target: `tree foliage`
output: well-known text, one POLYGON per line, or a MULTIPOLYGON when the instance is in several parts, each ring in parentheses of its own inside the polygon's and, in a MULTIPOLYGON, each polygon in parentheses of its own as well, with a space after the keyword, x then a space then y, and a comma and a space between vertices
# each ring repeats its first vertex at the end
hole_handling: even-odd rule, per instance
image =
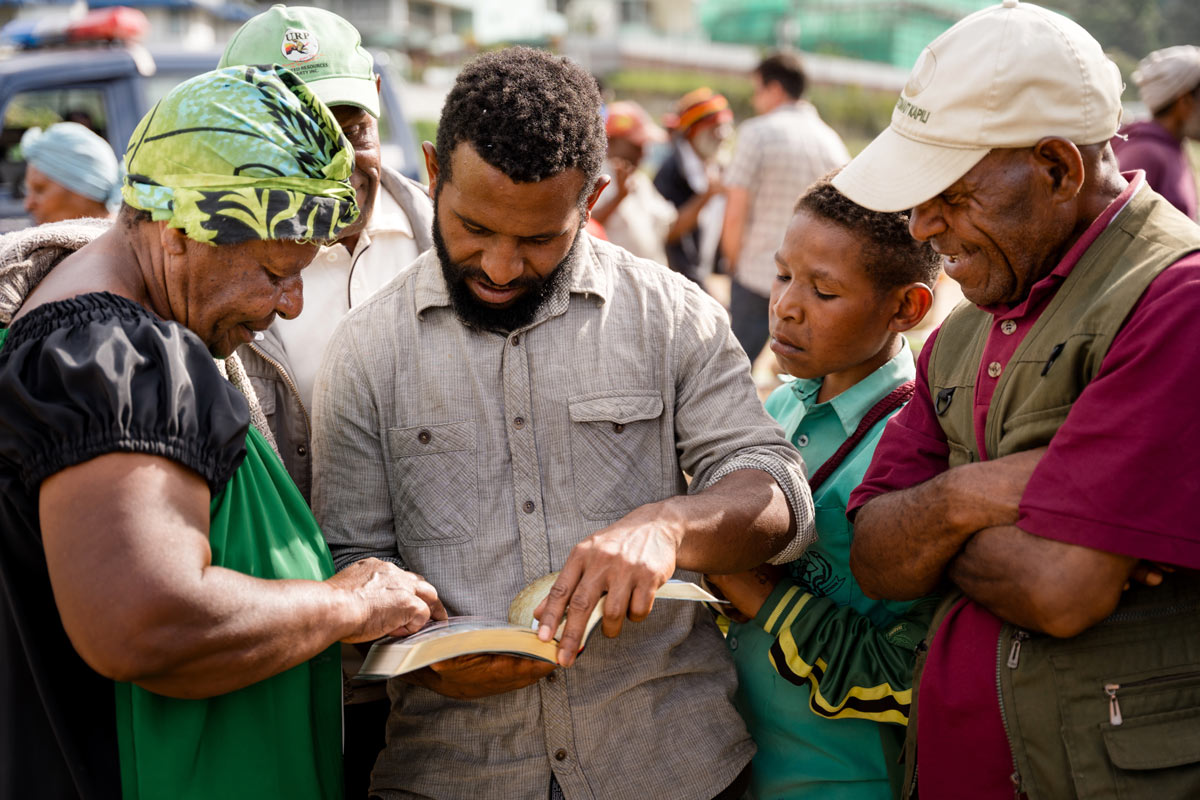
POLYGON ((1135 62, 1150 52, 1168 46, 1200 42, 1200 4, 1194 0, 1044 0, 1044 5, 1067 14, 1094 35, 1108 51, 1116 51, 1135 62))

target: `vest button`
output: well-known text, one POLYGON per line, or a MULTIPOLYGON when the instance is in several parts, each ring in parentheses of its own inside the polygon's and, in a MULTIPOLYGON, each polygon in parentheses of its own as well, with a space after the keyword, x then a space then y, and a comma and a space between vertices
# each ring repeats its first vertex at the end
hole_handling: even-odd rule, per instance
POLYGON ((1003 334, 1007 335, 1011 335, 1017 330, 1017 323, 1013 320, 1009 319, 1002 322, 1000 327, 1003 334))
POLYGON ((566 749, 559 749, 555 751, 554 756, 555 760, 562 761, 566 759, 568 755, 566 749))
POLYGON ((431 433, 427 430, 422 430, 418 433, 417 440, 422 444, 427 444, 431 441, 432 437, 431 433))
POLYGON ((994 379, 999 377, 1002 372, 1002 365, 998 362, 994 361, 989 364, 987 370, 988 376, 994 379))

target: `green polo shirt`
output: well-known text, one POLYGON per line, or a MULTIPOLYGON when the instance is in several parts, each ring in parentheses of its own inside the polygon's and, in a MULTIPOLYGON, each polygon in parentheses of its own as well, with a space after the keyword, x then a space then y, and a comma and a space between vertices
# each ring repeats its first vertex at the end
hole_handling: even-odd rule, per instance
MULTIPOLYGON (((871 600, 862 593, 848 566, 852 531, 844 513, 850 492, 860 483, 885 425, 881 419, 814 494, 818 540, 802 557, 786 566, 790 577, 781 581, 752 622, 730 624, 726 641, 740 676, 737 703, 759 748, 753 763, 753 795, 758 798, 892 798, 891 770, 902 742, 910 702, 913 653, 924 632, 931 605, 871 600)), ((773 391, 765 406, 803 456, 811 476, 855 430, 866 413, 900 384, 915 377, 913 353, 906 345, 899 354, 854 386, 825 403, 816 403, 821 380, 793 380, 773 391)))

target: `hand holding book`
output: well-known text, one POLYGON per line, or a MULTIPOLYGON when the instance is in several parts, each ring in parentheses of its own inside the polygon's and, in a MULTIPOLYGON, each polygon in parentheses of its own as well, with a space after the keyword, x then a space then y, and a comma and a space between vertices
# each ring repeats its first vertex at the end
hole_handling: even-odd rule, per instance
MULTIPOLYGON (((527 586, 510 604, 508 621, 474 617, 452 617, 446 620, 432 622, 416 634, 400 638, 389 637, 376 642, 371 648, 357 677, 376 679, 409 674, 426 667, 438 666, 410 679, 415 683, 455 697, 482 696, 511 690, 538 680, 559 664, 560 641, 542 641, 537 632, 538 625, 533 613, 559 575, 553 572, 527 586)), ((718 602, 714 596, 692 583, 672 580, 659 587, 657 598, 718 602)), ((601 619, 606 598, 602 598, 583 623, 583 641, 601 619)))

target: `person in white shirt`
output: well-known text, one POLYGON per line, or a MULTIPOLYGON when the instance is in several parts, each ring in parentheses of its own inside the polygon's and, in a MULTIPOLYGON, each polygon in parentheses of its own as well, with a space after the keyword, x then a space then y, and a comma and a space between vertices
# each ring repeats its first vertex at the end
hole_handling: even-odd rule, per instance
POLYGON ((360 33, 342 17, 324 10, 310 7, 276 5, 245 23, 231 38, 219 65, 282 63, 308 84, 333 112, 355 152, 355 171, 351 179, 361 213, 360 222, 348 228, 335 244, 323 248, 303 273, 305 313, 293 319, 279 318, 258 340, 238 349, 276 439, 281 459, 307 501, 311 499, 311 401, 317 372, 326 343, 343 315, 390 281, 431 245, 432 204, 424 187, 381 164, 378 126, 380 107, 378 80, 371 54, 362 47, 360 33))
POLYGON ((667 141, 666 133, 650 119, 646 112, 636 102, 618 101, 608 106, 605 120, 608 143, 607 158, 602 171, 613 178, 601 195, 592 212, 592 219, 604 226, 607 239, 636 256, 667 264, 665 244, 669 230, 677 215, 674 206, 659 193, 648 176, 638 170, 650 144, 667 141))
MULTIPOLYGON (((432 203, 425 188, 382 164, 378 129, 379 83, 371 54, 362 47, 360 33, 346 20, 326 10, 308 7, 276 5, 248 21, 232 36, 220 65, 282 63, 299 76, 332 111, 355 152, 355 170, 352 179, 361 220, 344 231, 337 243, 322 248, 304 271, 304 314, 287 319, 280 317, 256 340, 237 350, 264 411, 286 469, 309 503, 312 483, 311 409, 316 377, 325 346, 342 317, 392 280, 432 245, 432 203)), ((381 685, 355 688, 345 696, 343 749, 345 797, 366 797, 372 764, 384 744, 384 726, 390 706, 381 685)), ((343 674, 355 674, 362 655, 351 645, 343 645, 343 674)))

